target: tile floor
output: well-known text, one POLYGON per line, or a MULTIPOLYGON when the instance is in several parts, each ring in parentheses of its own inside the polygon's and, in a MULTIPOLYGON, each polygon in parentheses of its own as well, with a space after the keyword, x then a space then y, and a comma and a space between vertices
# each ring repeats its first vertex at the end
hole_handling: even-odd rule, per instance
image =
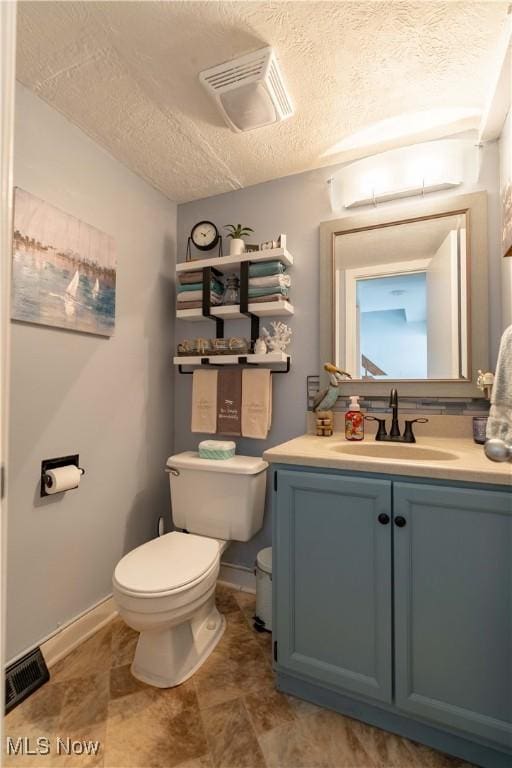
POLYGON ((227 619, 226 632, 213 654, 193 678, 177 688, 162 690, 138 682, 130 675, 130 664, 138 637, 119 618, 101 630, 53 668, 50 681, 6 717, 6 735, 30 737, 32 746, 36 737, 48 737, 53 745, 57 737, 102 742, 98 755, 18 755, 4 758, 4 765, 17 766, 131 768, 392 768, 462 768, 463 762, 353 720, 277 692, 273 686, 270 634, 257 634, 251 626, 255 600, 252 595, 219 587, 217 593, 218 608, 227 619))

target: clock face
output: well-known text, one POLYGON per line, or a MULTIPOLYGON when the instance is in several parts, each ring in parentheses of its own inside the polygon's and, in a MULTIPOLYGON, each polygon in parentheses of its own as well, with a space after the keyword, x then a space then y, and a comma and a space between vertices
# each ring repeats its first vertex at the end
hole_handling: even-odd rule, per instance
POLYGON ((192 228, 191 235, 192 241, 197 248, 201 250, 208 250, 215 247, 219 239, 219 234, 216 227, 212 222, 206 221, 201 221, 192 228))

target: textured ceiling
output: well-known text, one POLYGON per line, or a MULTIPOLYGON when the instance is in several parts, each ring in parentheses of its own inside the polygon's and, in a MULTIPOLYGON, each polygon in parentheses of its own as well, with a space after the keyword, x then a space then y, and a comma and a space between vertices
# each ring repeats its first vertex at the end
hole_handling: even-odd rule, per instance
POLYGON ((204 197, 348 159, 346 155, 322 156, 332 145, 365 126, 398 114, 449 106, 484 108, 496 41, 507 12, 507 2, 388 2, 21 2, 18 7, 18 79, 80 127, 109 152, 172 199, 181 202, 204 197), (243 134, 231 133, 197 80, 199 71, 269 44, 276 48, 295 108, 295 115, 284 123, 243 134))

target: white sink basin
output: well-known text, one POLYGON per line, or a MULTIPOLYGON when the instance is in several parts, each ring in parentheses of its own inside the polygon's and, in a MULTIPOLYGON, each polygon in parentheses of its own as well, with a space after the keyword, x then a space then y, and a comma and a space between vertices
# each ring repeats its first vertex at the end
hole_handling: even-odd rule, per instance
POLYGON ((334 446, 333 450, 337 452, 351 456, 355 458, 359 456, 363 457, 387 459, 393 459, 403 461, 453 461, 459 458, 457 454, 444 450, 431 447, 422 447, 415 444, 407 444, 380 442, 365 442, 363 443, 348 443, 334 446))

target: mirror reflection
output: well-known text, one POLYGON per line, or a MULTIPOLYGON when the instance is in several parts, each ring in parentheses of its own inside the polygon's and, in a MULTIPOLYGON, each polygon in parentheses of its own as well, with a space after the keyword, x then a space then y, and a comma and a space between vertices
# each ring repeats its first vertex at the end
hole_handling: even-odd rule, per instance
POLYGON ((356 379, 371 380, 436 380, 463 379, 468 377, 468 327, 466 214, 457 214, 427 218, 339 233, 335 237, 334 260, 334 328, 336 362, 356 379))

